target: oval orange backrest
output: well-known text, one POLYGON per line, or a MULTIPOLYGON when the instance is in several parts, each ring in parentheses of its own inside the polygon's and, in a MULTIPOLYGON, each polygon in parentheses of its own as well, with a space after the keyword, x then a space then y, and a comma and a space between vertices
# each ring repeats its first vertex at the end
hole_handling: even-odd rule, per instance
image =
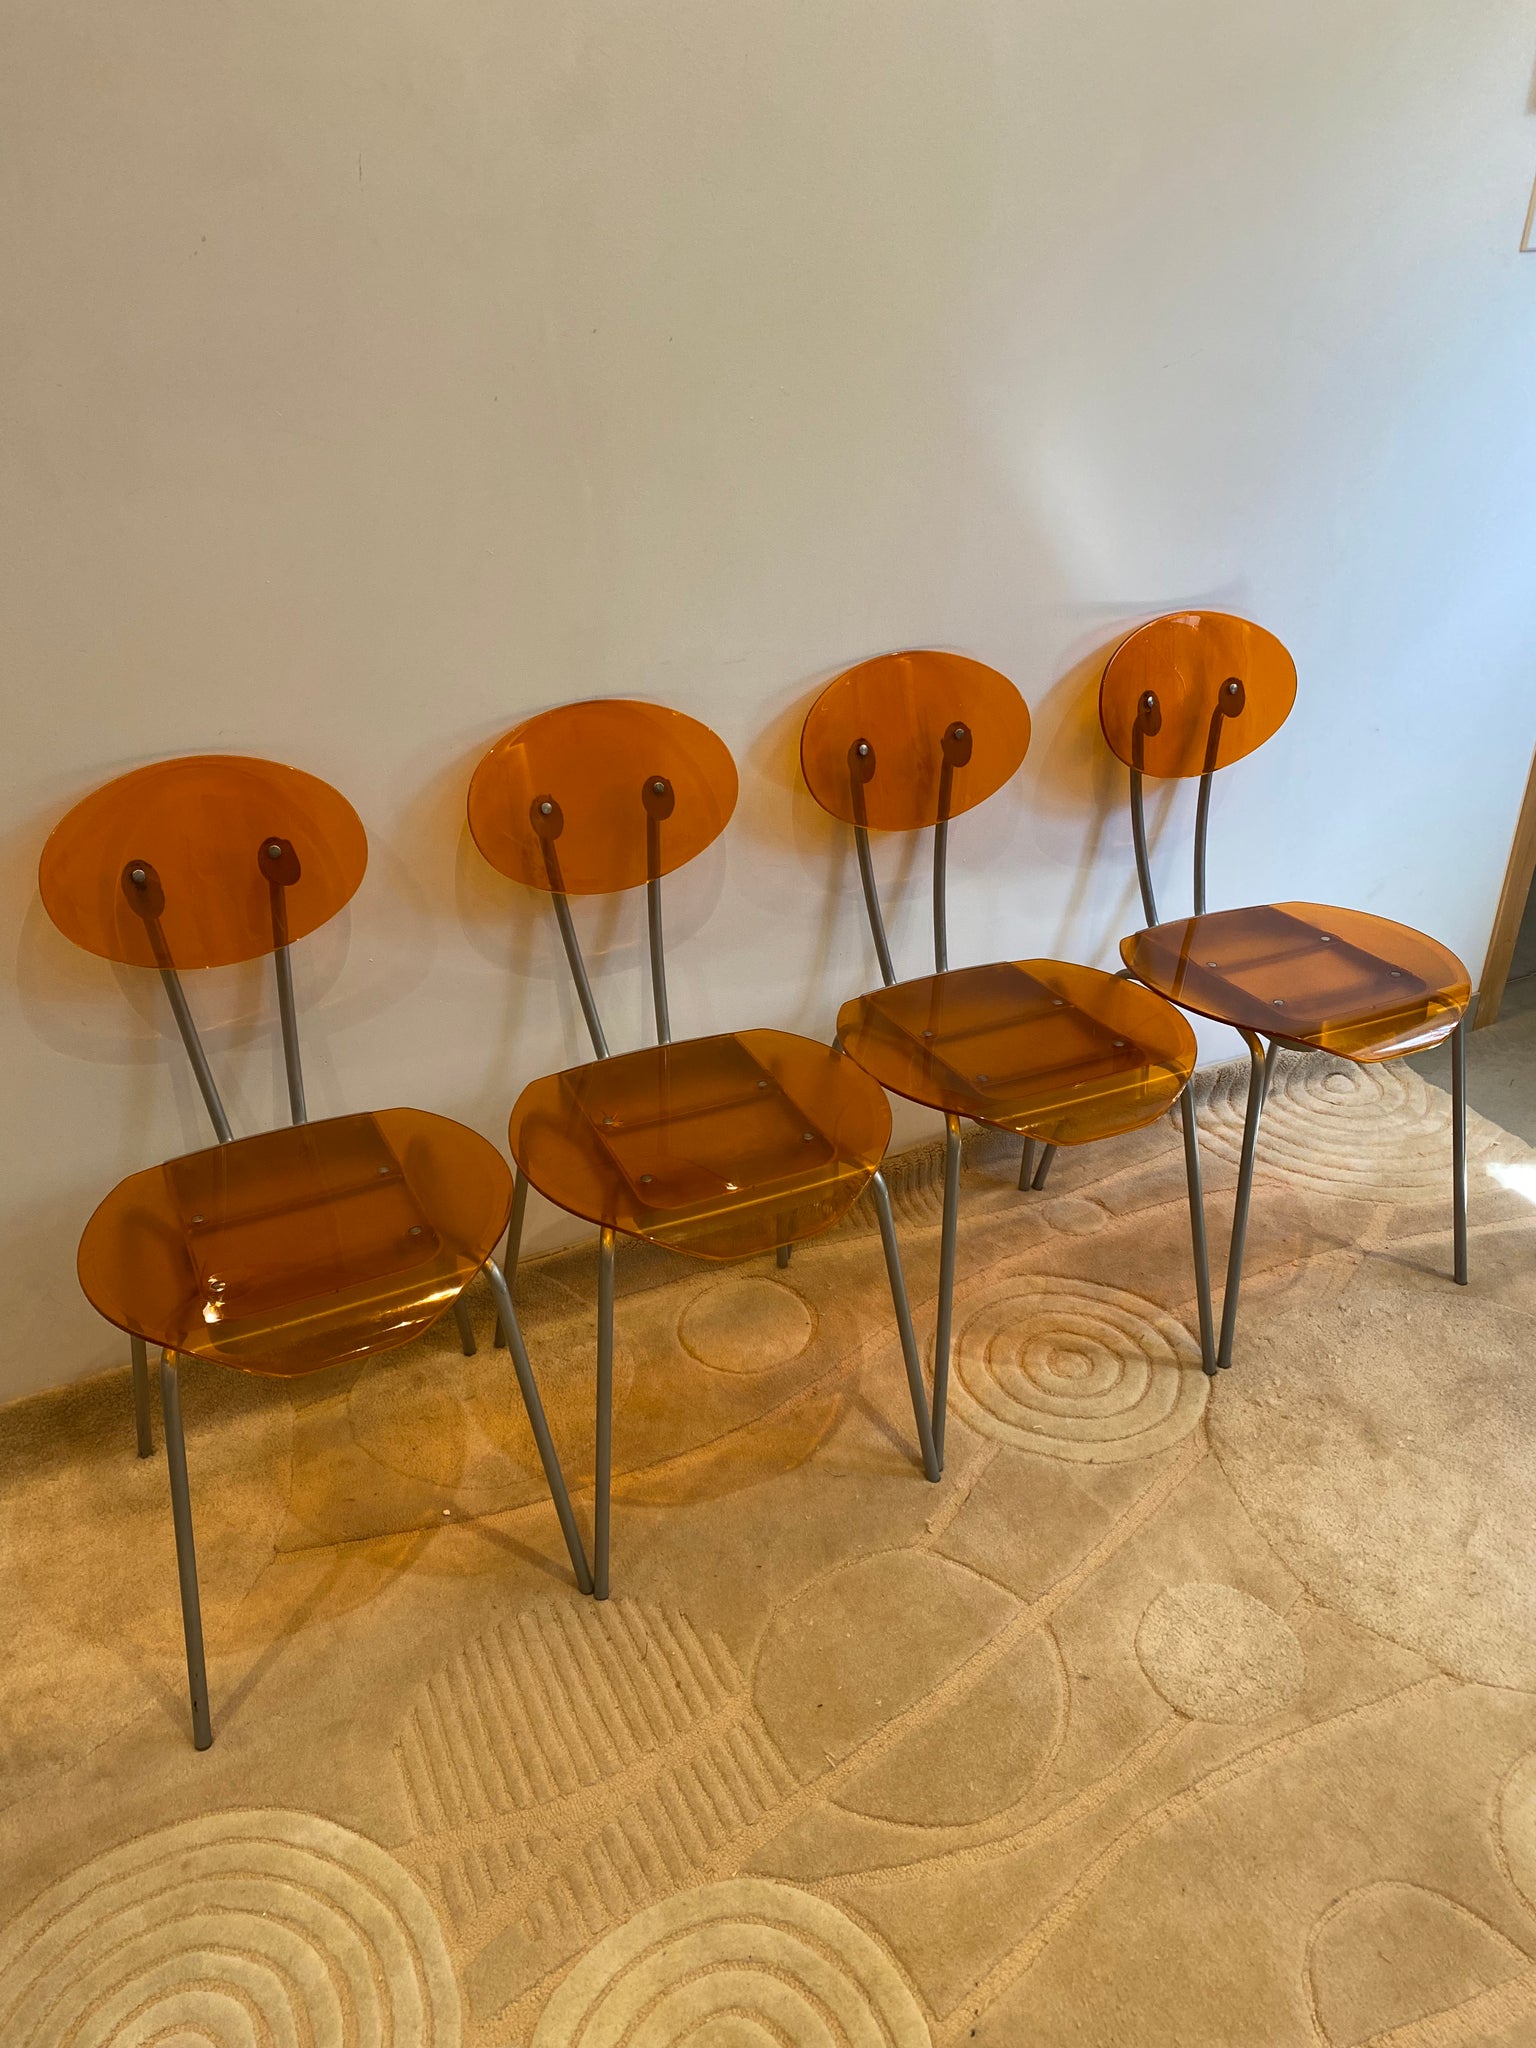
POLYGON ((1293 708, 1297 683, 1295 663, 1283 644, 1266 629, 1236 616, 1214 612, 1184 612, 1160 616, 1132 632, 1117 648, 1105 668, 1100 691, 1100 722, 1110 749, 1127 765, 1161 778, 1189 777, 1235 762, 1259 747, 1279 729, 1293 708))
POLYGON ((557 886, 571 895, 626 890, 648 879, 648 837, 656 832, 658 874, 668 873, 690 861, 721 833, 734 810, 739 786, 735 764, 723 741, 702 722, 666 707, 636 700, 598 698, 555 708, 526 720, 501 738, 476 767, 468 792, 468 820, 474 841, 491 866, 511 878, 548 892, 557 886))
POLYGON ((823 690, 806 717, 801 740, 801 764, 807 786, 824 809, 846 822, 890 830, 909 830, 937 823, 941 811, 951 818, 979 804, 1003 786, 1023 762, 1030 740, 1030 717, 1022 696, 1009 678, 979 662, 957 654, 919 649, 876 657, 840 674, 823 690))
POLYGON ((326 782, 291 767, 253 757, 202 755, 154 763, 121 776, 85 797, 56 826, 42 852, 38 879, 45 908, 58 929, 87 951, 125 964, 202 969, 252 959, 274 950, 274 875, 285 937, 295 941, 324 924, 346 904, 361 882, 367 863, 366 833, 352 805, 326 782), (156 950, 156 921, 166 960, 156 950))

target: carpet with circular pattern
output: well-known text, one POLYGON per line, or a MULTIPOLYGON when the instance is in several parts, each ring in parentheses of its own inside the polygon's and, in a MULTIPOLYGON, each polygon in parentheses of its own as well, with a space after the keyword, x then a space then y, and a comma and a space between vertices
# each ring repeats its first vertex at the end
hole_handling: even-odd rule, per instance
MULTIPOLYGON (((1472 1118, 1472 1286, 1450 1284, 1449 1102, 1412 1072, 1285 1056, 1265 1115, 1236 1365, 1212 1385, 1199 1370, 1180 1139, 1172 1124, 1058 1158, 1046 1191, 1017 1192, 1017 1144, 983 1132, 967 1138, 946 1473, 922 1480, 873 1217, 861 1211, 793 1257, 724 1269, 621 1246, 615 1416, 614 1598, 601 1606, 576 1594, 487 1298, 473 1298, 481 1350, 465 1361, 448 1325, 404 1352, 287 1388, 186 1367, 185 1405, 217 1741, 190 1748, 164 1459, 135 1460, 126 1372, 10 1408, 1 1513, 8 1630, 0 1684, 0 2037, 6 2048, 883 2048, 1368 2048, 1530 2048, 1536 2010, 1536 1156, 1472 1118)), ((590 1249, 538 1262, 518 1276, 519 1310, 584 1523, 591 1509, 594 1261, 590 1249)), ((893 1161, 892 1191, 920 1335, 931 1343, 939 1232, 938 1155, 893 1161)), ((1200 1125, 1218 1270, 1242 1125, 1243 1072, 1202 1075, 1200 1125)))

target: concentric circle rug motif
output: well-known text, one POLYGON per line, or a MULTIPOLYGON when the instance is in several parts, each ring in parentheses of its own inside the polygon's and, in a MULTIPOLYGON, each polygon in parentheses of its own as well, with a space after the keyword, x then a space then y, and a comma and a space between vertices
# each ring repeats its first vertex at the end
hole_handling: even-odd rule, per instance
MULTIPOLYGON (((1058 1159, 1045 1191, 1017 1192, 1017 1143, 981 1133, 967 1143, 946 1473, 922 1480, 874 1220, 861 1212, 792 1258, 720 1270, 625 1245, 619 1263, 613 1599, 576 1595, 487 1299, 475 1301, 480 1353, 465 1361, 449 1333, 290 1390, 187 1368, 185 1396, 217 1736, 206 1756, 190 1748, 163 1460, 136 1461, 125 1372, 13 1408, 3 1528, 12 1654, 0 1672, 0 2042, 16 2048, 926 2048, 1367 2048, 1532 2048, 1536 2016, 1536 1161, 1515 1139, 1472 1119, 1472 1287, 1450 1284, 1449 1102, 1412 1072, 1283 1057, 1265 1115, 1236 1366, 1213 1384, 1200 1373, 1180 1137, 1171 1124, 1058 1159)), ((518 1276, 519 1312, 582 1517, 589 1517, 595 1262, 587 1251, 540 1262, 518 1276)), ((940 1226, 937 1156, 892 1162, 891 1186, 919 1331, 932 1332, 940 1226)), ((1200 1127, 1218 1272, 1241 1132, 1244 1073, 1203 1075, 1200 1127)))

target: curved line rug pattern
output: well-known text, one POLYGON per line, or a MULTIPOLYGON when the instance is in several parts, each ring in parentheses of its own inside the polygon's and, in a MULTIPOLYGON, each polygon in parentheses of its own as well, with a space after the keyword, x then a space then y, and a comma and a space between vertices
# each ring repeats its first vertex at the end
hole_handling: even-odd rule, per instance
POLYGON ((617 2048, 626 2041, 667 2048, 708 2040, 729 2048, 784 2042, 799 2048, 930 2048, 930 2033, 918 2003, 890 1957, 838 1907, 785 1884, 739 1877, 676 1895, 633 1917, 584 1956, 555 1992, 534 2033, 532 2048, 617 2048))
MULTIPOLYGON (((225 1394, 187 1370, 189 1465, 208 1556, 214 1750, 188 1746, 163 1464, 136 1461, 122 1380, 29 1404, 12 1433, 4 1534, 21 1623, 0 1687, 7 1770, 0 1784, 0 2042, 20 2048, 938 2048, 1446 2048, 1527 2048, 1536 2019, 1536 1410, 1536 1154, 1472 1118, 1473 1286, 1450 1285, 1448 1105, 1413 1075, 1283 1057, 1266 1119, 1237 1363, 1213 1385, 1198 1368, 1180 1135, 1172 1123, 1057 1158, 1048 1192, 1019 1194, 1017 1140, 967 1138, 947 1468, 937 1487, 921 1477, 874 1219, 861 1211, 793 1256, 723 1272, 625 1246, 619 1264, 613 1599, 577 1596, 485 1302, 475 1304, 482 1355, 462 1360, 450 1329, 326 1385, 225 1394)), ((581 1252, 530 1265, 518 1278, 526 1335, 582 1519, 590 1517, 592 1260, 581 1252)), ((920 1332, 932 1331, 941 1154, 893 1166, 903 1259, 920 1332)), ((1213 1254, 1230 1210, 1243 1073, 1200 1078, 1213 1254)))
POLYGON ((310 1813, 259 1811, 216 1813, 150 1833, 95 1858, 49 1888, 0 1937, 0 2037, 12 2048, 84 2048, 85 2043, 199 2042, 214 2048, 288 2048, 289 2043, 367 2044, 367 2048, 460 2048, 460 2004, 455 1974, 436 1916, 418 1887, 394 1859, 366 1838, 310 1813))

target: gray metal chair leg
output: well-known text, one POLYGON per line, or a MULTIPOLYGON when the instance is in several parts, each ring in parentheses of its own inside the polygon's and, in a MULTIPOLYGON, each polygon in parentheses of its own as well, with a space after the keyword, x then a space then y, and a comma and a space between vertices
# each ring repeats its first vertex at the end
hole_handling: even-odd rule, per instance
POLYGON ((462 1293, 454 1302, 453 1311, 460 1338, 463 1355, 467 1357, 475 1357, 477 1348, 470 1315, 462 1293))
MULTIPOLYGON (((515 1172, 513 1205, 503 1256, 503 1264, 509 1295, 515 1288, 527 1198, 528 1182, 520 1170, 515 1172)), ((495 1326, 493 1348, 503 1348, 507 1341, 506 1331, 499 1314, 495 1326)))
POLYGON ((558 1516, 578 1587, 584 1593, 592 1592, 592 1578, 543 1407, 504 1276, 494 1260, 487 1260, 485 1270, 493 1290, 503 1327, 509 1335, 511 1352, 525 1409, 532 1428, 547 1483, 558 1516))
POLYGON ((961 1141, 960 1118, 949 1113, 946 1118, 946 1143, 944 1200, 941 1235, 941 1252, 935 1340, 932 1432, 939 1469, 943 1468, 957 1236, 961 1141))
POLYGON ((1028 1192, 1032 1183, 1036 1157, 1036 1141, 1031 1137, 1024 1137, 1018 1184, 1019 1192, 1028 1192))
POLYGON ((212 1742, 199 1592, 176 1359, 167 1351, 161 1359, 160 1387, 175 1536, 194 1743, 197 1750, 206 1750, 212 1742))
POLYGON ((778 1246, 776 1254, 776 1264, 779 1271, 789 1267, 793 1247, 789 1242, 778 1246))
POLYGON ((136 1428, 137 1454, 141 1459, 151 1456, 154 1450, 151 1416, 151 1393, 146 1340, 140 1336, 130 1334, 132 1369, 132 1381, 136 1428))
POLYGON ((1453 1125, 1454 1274, 1455 1284, 1467 1286, 1469 1277, 1468 1236, 1468 1189, 1466 1143, 1466 1085, 1465 1036, 1471 1013, 1470 1008, 1454 1029, 1451 1042, 1453 1125))
POLYGON ((1058 1148, 1053 1144, 1047 1144, 1043 1149, 1037 1169, 1032 1182, 1033 1189, 1037 1191, 1044 1188, 1058 1148))
POLYGON ((612 1390, 614 1330, 614 1231, 604 1228, 600 1239, 596 1403, 596 1452, 594 1530, 594 1592, 599 1601, 608 1598, 610 1574, 610 1521, 612 1442, 612 1390))
POLYGON ((933 1483, 941 1477, 941 1466, 935 1442, 919 1352, 907 1294, 888 1189, 881 1172, 874 1172, 871 1182, 885 1256, 925 1475, 933 1483))
POLYGON ((1260 1037, 1244 1029, 1242 1034, 1250 1054, 1250 1079, 1238 1181, 1224 1287, 1222 1322, 1216 1369, 1230 1368, 1236 1326, 1247 1225, 1255 1163, 1257 1137, 1269 1066, 1260 1037))
POLYGON ((1203 1191, 1192 1078, 1179 1100, 1178 1109, 1183 1136, 1199 1323, 1202 1367, 1207 1375, 1213 1375, 1217 1369, 1215 1349, 1208 1246, 1203 1203, 1203 1191))

